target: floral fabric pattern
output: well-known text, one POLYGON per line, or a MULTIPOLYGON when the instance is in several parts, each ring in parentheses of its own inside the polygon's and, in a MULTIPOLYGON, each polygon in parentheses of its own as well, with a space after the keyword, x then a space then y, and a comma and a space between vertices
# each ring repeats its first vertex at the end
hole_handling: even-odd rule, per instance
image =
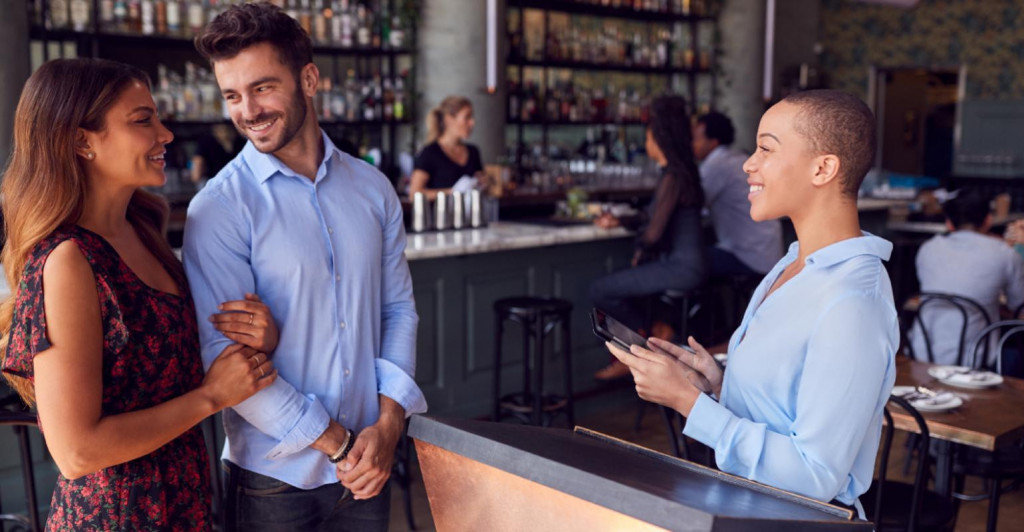
MULTIPOLYGON (((61 228, 34 247, 17 290, 11 336, 3 371, 33 379, 33 355, 48 348, 42 278, 43 267, 49 254, 61 243, 69 239, 79 247, 94 271, 103 327, 103 415, 113 415, 152 407, 199 387, 203 378, 195 313, 187 287, 181 287, 181 296, 159 291, 143 283, 103 238, 78 226, 61 228)), ((72 480, 59 476, 53 496, 47 530, 210 530, 209 464, 201 428, 197 426, 148 455, 72 480)))

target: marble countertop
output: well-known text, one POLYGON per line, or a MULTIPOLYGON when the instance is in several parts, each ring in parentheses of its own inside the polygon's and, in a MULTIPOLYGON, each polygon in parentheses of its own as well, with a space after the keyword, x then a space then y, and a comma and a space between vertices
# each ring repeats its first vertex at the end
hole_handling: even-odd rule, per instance
POLYGON ((496 222, 485 228, 423 233, 408 233, 405 255, 409 261, 510 250, 631 237, 634 233, 623 228, 602 229, 590 224, 556 227, 509 222, 496 222))

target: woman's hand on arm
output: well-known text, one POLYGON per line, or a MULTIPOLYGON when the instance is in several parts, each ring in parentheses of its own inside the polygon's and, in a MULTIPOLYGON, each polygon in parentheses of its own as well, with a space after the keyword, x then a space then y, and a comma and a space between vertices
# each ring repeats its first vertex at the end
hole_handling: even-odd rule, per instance
POLYGON ((687 417, 701 392, 710 392, 711 385, 698 373, 669 355, 654 352, 633 344, 628 352, 607 341, 606 346, 615 357, 629 368, 633 376, 637 392, 642 399, 672 408, 687 417))
MULTIPOLYGON (((103 414, 103 326, 96 283, 90 265, 74 242, 68 241, 59 245, 50 255, 43 270, 44 306, 50 347, 34 357, 35 391, 40 419, 48 447, 63 476, 72 479, 141 457, 163 446, 227 404, 239 401, 271 383, 277 374, 268 366, 262 366, 264 378, 248 358, 250 351, 228 348, 218 359, 201 387, 150 408, 113 415, 103 414)), ((197 352, 181 356, 198 356, 197 352)))
POLYGON ((246 293, 244 299, 225 302, 219 305, 219 310, 223 311, 209 317, 215 328, 231 340, 264 353, 271 354, 277 347, 279 340, 279 330, 268 306, 255 294, 246 293))

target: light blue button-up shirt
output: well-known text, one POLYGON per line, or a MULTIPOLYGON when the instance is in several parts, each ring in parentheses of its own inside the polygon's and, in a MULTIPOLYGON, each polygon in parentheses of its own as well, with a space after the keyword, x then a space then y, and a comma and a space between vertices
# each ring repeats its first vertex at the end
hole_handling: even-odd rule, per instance
POLYGON ((357 432, 379 419, 379 393, 397 401, 408 415, 426 411, 426 401, 414 380, 416 315, 409 270, 404 254, 406 240, 401 204, 389 181, 373 167, 339 151, 321 131, 326 152, 313 181, 292 171, 272 155, 261 153, 250 143, 195 197, 189 207, 182 255, 197 310, 203 361, 207 368, 223 349, 232 343, 207 321, 221 302, 243 299, 246 292, 257 293, 269 307, 280 330, 280 341, 271 358, 280 376, 271 386, 223 413, 227 441, 223 456, 241 467, 308 490, 337 481, 335 469, 324 454, 309 447, 326 429, 330 418, 357 432))
POLYGON ((742 322, 730 340, 728 361, 719 402, 702 393, 687 419, 683 433, 713 448, 721 470, 823 501, 836 498, 848 505, 866 491, 871 481, 882 427, 883 411, 895 381, 895 354, 900 338, 890 282, 882 263, 892 251, 890 242, 867 234, 830 245, 808 256, 803 270, 765 299, 765 295, 787 265, 797 259, 799 248, 796 242, 756 289, 742 322))

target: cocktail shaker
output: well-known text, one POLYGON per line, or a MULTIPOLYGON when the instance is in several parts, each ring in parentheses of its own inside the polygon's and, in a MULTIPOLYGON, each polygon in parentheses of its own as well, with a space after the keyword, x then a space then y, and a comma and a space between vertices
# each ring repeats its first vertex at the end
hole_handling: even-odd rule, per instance
POLYGON ((470 194, 470 226, 476 228, 481 227, 485 225, 485 218, 483 210, 483 200, 481 190, 473 190, 470 194))
POLYGON ((455 190, 452 194, 452 227, 455 229, 461 229, 467 226, 467 219, 465 215, 465 209, 466 209, 464 193, 455 190))
POLYGON ((435 213, 434 228, 440 231, 446 230, 451 228, 451 220, 450 197, 446 192, 438 192, 435 201, 435 213))
POLYGON ((429 204, 424 193, 420 192, 416 192, 413 197, 412 214, 412 223, 411 228, 413 232, 418 233, 426 231, 430 229, 429 208, 429 204))

